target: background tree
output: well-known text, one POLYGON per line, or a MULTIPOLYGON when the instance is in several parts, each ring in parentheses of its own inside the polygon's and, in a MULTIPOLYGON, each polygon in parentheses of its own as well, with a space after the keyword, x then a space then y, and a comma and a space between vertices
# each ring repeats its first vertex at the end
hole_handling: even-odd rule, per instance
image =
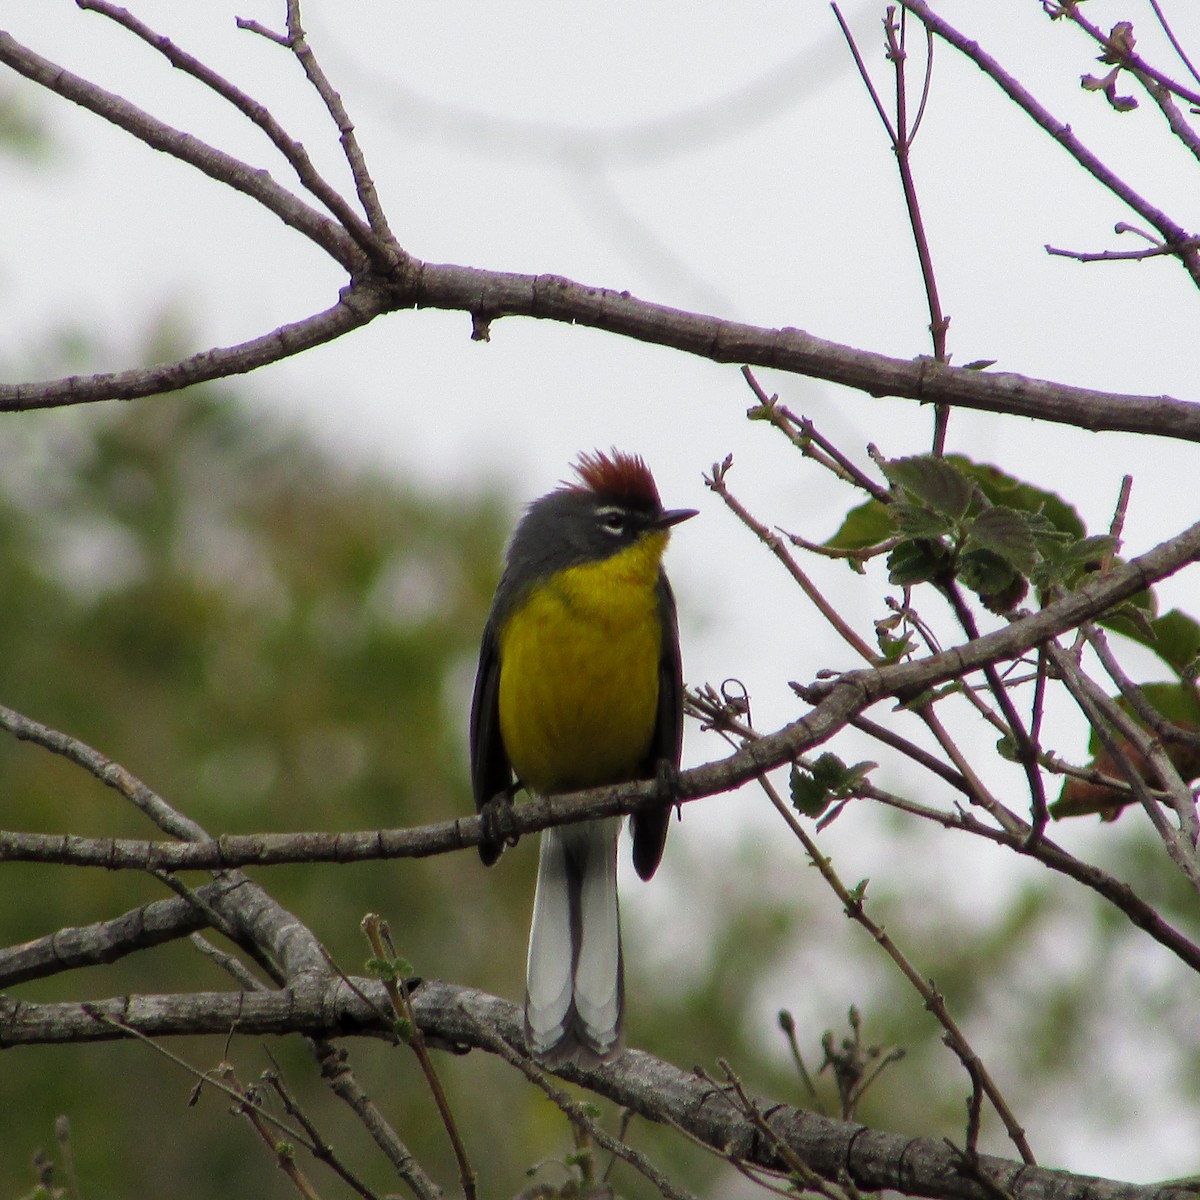
MULTIPOLYGON (((969 1157, 979 1143, 1016 1159, 1041 1136, 1061 1145, 1063 1114, 1086 1095, 1092 1136, 1135 1136, 1125 1082, 1140 1075, 1141 1094, 1188 1094, 1197 1038, 1179 999, 1194 989, 1194 814, 1157 750, 1190 743, 1128 698, 1152 732, 1144 741, 1102 705, 1120 673, 1095 697, 1070 664, 1036 648, 1139 594, 1141 607, 1107 619, 1160 657, 1158 704, 1187 724, 1196 628, 1184 614, 1154 621, 1142 588, 1195 557, 1194 532, 1139 541, 1140 574, 1113 564, 1108 512, 1080 521, 1072 488, 1022 488, 993 473, 902 457, 930 442, 883 437, 875 461, 792 418, 751 373, 753 414, 817 461, 837 469, 822 511, 848 513, 833 548, 868 560, 866 584, 811 562, 813 537, 795 551, 851 623, 821 645, 819 664, 845 671, 866 660, 884 669, 798 689, 815 715, 690 778, 689 797, 753 779, 763 764, 800 764, 773 784, 820 823, 812 854, 852 862, 831 903, 807 888, 800 856, 768 853, 750 826, 733 838, 673 839, 669 886, 638 894, 632 1041, 682 1065, 724 1057, 759 1091, 808 1105, 770 1011, 835 968, 839 1007, 859 1001, 866 1049, 839 1027, 827 1044, 851 1092, 901 1044, 910 1056, 884 1073, 855 1110, 873 1126, 965 1145, 965 1161, 931 1141, 916 1178, 869 1159, 868 1138, 843 1160, 836 1126, 815 1122, 790 1130, 810 1168, 843 1186, 831 1164, 849 1163, 852 1181, 950 1195, 971 1193, 973 1173, 1015 1190, 1045 1183, 1035 1171, 1011 1179, 969 1157), (1144 804, 1166 838, 1127 818, 1098 832, 1048 830, 1041 824, 1061 771, 1063 683, 1109 735, 1109 805, 1144 804), (1048 613, 1009 626, 987 615, 1028 580, 1048 613), (1010 884, 993 875, 999 851, 976 841, 982 830, 1031 862, 1010 884), (902 943, 891 960, 838 917, 841 907, 902 943), (1156 1069, 1139 1009, 1160 1013, 1171 1063, 1156 1069), (1122 756, 1152 760, 1152 794, 1133 795, 1122 756), (882 734, 862 703, 891 696, 905 703, 882 734), (1096 1046, 1114 1045, 1097 1074, 1123 1081, 1105 1093, 1087 1070, 1096 1046), (852 720, 859 724, 824 760, 817 747, 852 720), (940 1045, 957 1030, 966 1072, 940 1045), (936 639, 965 647, 959 660, 938 658, 936 639), (960 827, 928 837, 919 818, 960 827), (952 878, 989 883, 947 894, 952 878)), ((510 512, 460 489, 442 503, 396 495, 378 475, 331 462, 298 438, 266 432, 224 400, 187 394, 122 411, 43 414, 8 444, 5 703, 111 754, 211 832, 418 826, 466 810, 460 725, 478 628, 510 512)), ((346 140, 362 212, 322 182, 301 150, 239 92, 116 9, 90 4, 258 121, 333 218, 221 155, 0 40, 3 62, 255 198, 352 273, 352 286, 323 314, 233 348, 186 359, 166 343, 150 355, 168 365, 0 390, 12 410, 145 395, 264 364, 411 305, 470 310, 478 337, 508 313, 571 320, 687 351, 840 380, 863 390, 1194 441, 1194 405, 1091 391, 855 350, 792 331, 736 325, 550 279, 416 263, 390 239, 356 143, 346 140)), ((86 1045, 101 1019, 107 1034, 229 1028, 209 963, 170 945, 90 972, 58 971, 71 936, 39 941, 49 930, 103 919, 167 893, 129 874, 19 865, 20 858, 115 862, 118 847, 14 835, 4 841, 5 871, 20 895, 9 940, 36 939, 3 960, 19 1004, 5 1009, 4 1041, 84 1043, 7 1054, 30 1070, 29 1096, 60 1075, 66 1091, 20 1108, 45 1135, 57 1110, 75 1119, 77 1156, 97 1181, 107 1146, 116 1187, 270 1187, 270 1158, 230 1133, 215 1096, 201 1096, 204 1129, 161 1117, 165 1098, 192 1087, 141 1044, 86 1045), (167 991, 182 999, 157 1028, 126 1007, 80 1008, 80 999, 167 991), (95 1090, 112 1129, 79 1106, 95 1090), (145 1124, 189 1134, 145 1144, 145 1124)), ((383 906, 419 974, 517 994, 530 856, 483 885, 467 856, 349 867, 319 860, 379 856, 378 838, 273 843, 305 863, 253 875, 357 975, 359 914, 383 906)), ((516 1072, 477 1053, 439 1064, 485 1192, 516 1188, 519 1166, 564 1146, 566 1126, 516 1072)), ((144 838, 145 822, 42 747, 4 747, 15 828, 144 838)), ((580 1081, 653 1115, 659 1103, 700 1136, 776 1166, 820 1187, 727 1101, 714 1130, 709 1084, 689 1104, 681 1080, 635 1056, 620 1071, 580 1081)), ((239 1018, 238 1029, 330 1033, 384 1026, 310 956, 329 991, 320 1028, 303 1016, 306 979, 291 975, 277 909, 254 927, 243 904, 219 898, 208 922, 292 984, 293 1010, 239 1018)), ((371 1044, 354 1050, 354 1064, 432 1177, 451 1187, 455 1166, 413 1070, 371 1044)), ((1115 122, 1129 80, 1152 98, 1186 148, 1188 87, 1159 81, 1123 31, 1095 35, 1075 6, 1050 11, 1109 58, 1093 92, 1115 122)), ((512 1028, 508 1011, 439 984, 416 989, 417 1020, 431 1034, 489 1047, 512 1028)), ((1055 127, 1058 139, 1156 231, 1146 253, 1194 269, 1192 238, 1055 127)), ((728 1188, 708 1157, 635 1125, 632 1138, 678 1186, 728 1188)), ((737 745, 771 708, 720 675, 699 709, 737 745)), ((922 90, 912 77, 908 114, 885 109, 920 245, 923 232, 907 148, 922 90)), ((380 1192, 396 1185, 323 1106, 322 1131, 380 1192)), ((1046 114, 952 29, 912 3, 934 33, 970 55, 1044 126, 1046 114)), ((257 1045, 236 1035, 226 1051, 207 1038, 189 1057, 208 1069, 223 1051, 246 1081, 262 1067, 257 1045)), ((799 515, 778 507, 760 527, 740 505, 739 476, 714 467, 712 489, 761 534, 799 515)), ((816 619, 792 600, 772 612, 781 662, 816 619)), ((944 319, 928 255, 921 256, 935 359, 945 357, 944 319)), ((525 826, 631 800, 601 795, 582 805, 523 810, 525 826)), ((289 1087, 313 1075, 310 1057, 281 1042, 289 1087)), ((821 1026, 801 1011, 798 1040, 815 1069, 821 1026)), ((909 51, 894 13, 885 29, 894 65, 909 51)), ((468 824, 430 834, 443 849, 471 840, 468 824)), ((26 740, 56 741, 10 711, 8 727, 26 740)), ((37 1139, 14 1124, 3 1153, 37 1139)), ((185 896, 171 932, 195 927, 185 896)), ((652 1185, 630 1172, 617 1185, 631 1194, 652 1185)), ((344 127, 335 97, 315 70, 312 77, 344 127)), ((179 821, 150 805, 165 830, 179 836, 179 821)), ((689 817, 726 803, 688 804, 689 817)))

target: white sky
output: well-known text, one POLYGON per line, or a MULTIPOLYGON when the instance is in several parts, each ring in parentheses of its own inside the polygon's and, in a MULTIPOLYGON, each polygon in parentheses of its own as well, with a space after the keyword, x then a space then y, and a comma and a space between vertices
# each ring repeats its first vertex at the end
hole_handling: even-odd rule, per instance
MULTIPOLYGON (((926 309, 891 152, 824 2, 749 2, 704 10, 678 3, 498 4, 308 0, 309 38, 349 108, 397 236, 419 258, 532 273, 551 272, 670 304, 766 325, 795 325, 823 337, 903 357, 929 353, 926 309)), ((752 688, 756 722, 766 730, 796 715, 785 681, 856 663, 703 485, 699 474, 732 451, 731 487, 761 518, 820 540, 856 502, 744 413, 752 399, 737 370, 591 331, 513 318, 495 323, 490 344, 471 343, 465 314, 402 313, 250 379, 252 394, 351 454, 366 455, 434 490, 504 481, 525 498, 553 487, 579 449, 616 444, 647 456, 667 504, 702 508, 702 517, 678 531, 669 560, 683 616, 688 681, 741 677, 752 688)), ((1135 245, 1111 232, 1128 214, 948 46, 937 47, 932 100, 913 159, 956 362, 997 358, 1000 368, 1092 387, 1195 399, 1195 295, 1181 269, 1166 262, 1084 266, 1045 255, 1044 243, 1088 250, 1135 245)), ((321 253, 249 202, 49 95, 31 96, 64 148, 49 168, 0 160, 0 361, 28 360, 51 328, 78 325, 103 345, 95 370, 132 366, 144 335, 167 307, 186 314, 195 350, 242 341, 329 306, 343 280, 321 253)), ((1077 86, 1081 73, 1100 69, 1083 35, 1046 19, 1037 0, 948 0, 935 6, 1010 67, 1049 108, 1151 200, 1195 228, 1195 162, 1165 137, 1150 106, 1123 117, 1077 86)), ((1122 474, 1135 474, 1125 550, 1136 554, 1190 522, 1196 448, 959 412, 951 420, 949 448, 998 464, 1073 501, 1095 533, 1106 527, 1122 474)), ((122 30, 64 0, 0 0, 0 25, 33 49, 291 183, 288 170, 257 131, 122 30)), ((287 52, 234 26, 234 14, 280 26, 281 0, 227 4, 135 0, 132 11, 263 101, 335 179, 347 184, 333 128, 287 52)), ((929 412, 764 370, 759 378, 862 463, 869 440, 891 457, 928 448, 929 412)), ((1077 1169, 1146 1178, 1194 1169, 1196 1126, 1173 1148, 1145 1121, 1119 1145, 1058 1131, 1054 1151, 1077 1169)), ((884 93, 879 5, 846 0, 846 12, 884 93)), ((1151 59, 1155 42, 1146 4, 1092 0, 1085 14, 1102 28, 1130 16, 1151 59)), ((722 802, 696 806, 689 836, 721 836, 722 802)), ((1168 603, 1194 610, 1195 569, 1161 589, 1168 603)), ((1200 9, 1177 2, 1177 33, 1200 51, 1200 9)), ((964 854, 965 886, 998 869, 995 853, 964 854)), ((719 746, 689 737, 688 762, 717 756, 719 746)), ((846 613, 869 633, 872 610, 849 598, 846 613)), ((832 588, 844 583, 843 567, 813 569, 832 588)), ((1066 728, 1081 755, 1082 726, 1066 728)))

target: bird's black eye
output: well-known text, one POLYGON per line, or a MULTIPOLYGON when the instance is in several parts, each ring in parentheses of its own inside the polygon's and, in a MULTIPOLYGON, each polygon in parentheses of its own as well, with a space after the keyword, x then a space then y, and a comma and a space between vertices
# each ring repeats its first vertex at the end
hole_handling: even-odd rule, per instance
POLYGON ((597 510, 596 515, 599 526, 607 533, 613 536, 623 535, 629 528, 628 515, 623 509, 615 507, 605 507, 597 510))

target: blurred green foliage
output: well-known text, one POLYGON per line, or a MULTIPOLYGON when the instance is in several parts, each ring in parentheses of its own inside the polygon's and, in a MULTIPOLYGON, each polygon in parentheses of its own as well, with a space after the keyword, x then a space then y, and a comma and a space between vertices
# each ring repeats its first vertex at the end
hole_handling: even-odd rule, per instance
MULTIPOLYGON (((494 495, 427 495, 334 456, 232 399, 199 389, 138 404, 52 412, 5 421, 0 455, 0 703, 84 740, 126 767, 211 832, 367 828, 420 824, 471 810, 464 729, 476 652, 514 505, 494 495)), ((29 1192, 37 1147, 54 1157, 55 1117, 70 1117, 74 1160, 86 1197, 171 1195, 179 1200, 291 1194, 263 1147, 211 1090, 189 1107, 195 1080, 141 1043, 11 1049, 0 1056, 0 1200, 29 1192)), ((366 910, 381 911, 415 970, 520 998, 536 846, 525 842, 487 873, 472 853, 396 863, 277 868, 254 875, 316 932, 347 971, 360 972, 369 953, 357 927, 366 910)), ((693 963, 688 975, 630 961, 630 1040, 682 1063, 726 1053, 757 1087, 787 1094, 793 1083, 786 1061, 769 1068, 761 1031, 743 1017, 748 983, 778 962, 805 914, 797 898, 768 899, 730 887, 697 898, 695 939, 663 950, 693 963)), ((438 1060, 486 1194, 519 1190, 528 1166, 571 1150, 571 1131, 558 1111, 504 1065, 481 1054, 438 1060)), ((156 836, 143 817, 80 770, 34 746, 0 737, 0 775, 6 827, 103 835, 156 836)), ((168 893, 141 875, 5 864, 0 936, 5 945, 108 917, 168 893)), ((214 965, 182 942, 102 967, 21 985, 13 994, 32 1001, 233 987, 214 965)), ((412 1150, 450 1190, 456 1179, 445 1136, 409 1053, 372 1041, 351 1047, 351 1063, 412 1150)), ((381 1195, 398 1184, 320 1079, 299 1040, 269 1047, 324 1134, 381 1195)), ((247 1084, 271 1064, 258 1041, 234 1037, 227 1048, 214 1039, 178 1039, 169 1048, 204 1071, 227 1057, 247 1084)), ((695 1187, 723 1174, 719 1164, 666 1131, 648 1137, 655 1160, 695 1187)), ((681 845, 675 877, 702 881, 681 845)), ((647 1194, 639 1177, 622 1177, 627 1195, 647 1194)), ((552 1163, 537 1178, 566 1178, 552 1163)))
MULTIPOLYGON (((414 824, 469 810, 463 721, 478 635, 494 583, 509 508, 492 496, 429 498, 333 458, 229 400, 194 393, 138 405, 7 420, 0 450, 0 695, 6 705, 82 739, 123 764, 212 832, 264 829, 353 829, 414 824)), ((9 1052, 4 1059, 2 1105, 0 1195, 12 1196, 34 1146, 46 1142, 57 1111, 72 1115, 81 1171, 129 1194, 217 1195, 262 1155, 211 1099, 188 1111, 190 1080, 142 1046, 9 1052)), ((462 854, 436 862, 280 870, 262 880, 286 906, 301 914, 351 972, 368 956, 357 926, 368 907, 388 913, 399 943, 421 970, 516 992, 526 908, 520 867, 485 878, 477 860, 462 854), (488 978, 479 964, 502 959, 497 946, 512 947, 513 968, 488 978)), ((114 794, 42 750, 7 738, 0 741, 5 824, 17 828, 147 836, 155 832, 114 794)), ((166 893, 144 877, 9 866, 0 920, 4 944, 103 918, 166 893)), ((195 952, 175 946, 107 968, 27 985, 21 995, 41 999, 230 986, 195 952)), ((230 1055, 252 1073, 267 1065, 259 1049, 235 1046, 230 1055)), ((202 1069, 216 1064, 220 1046, 189 1048, 202 1069)))
MULTIPOLYGON (((0 444, 0 702, 89 742, 140 776, 210 832, 366 828, 415 824, 470 810, 464 726, 476 649, 513 506, 495 495, 428 495, 334 456, 231 399, 196 391, 135 404, 6 419, 0 444)), ((799 1047, 815 1074, 825 1027, 840 1045, 850 1004, 862 1009, 864 1043, 908 1051, 870 1088, 857 1116, 897 1132, 961 1138, 967 1081, 911 989, 820 887, 798 851, 735 824, 721 845, 677 835, 655 886, 629 896, 629 1040, 683 1066, 728 1058, 754 1091, 810 1105, 773 1012, 795 1006, 799 1047), (687 914, 688 936, 656 937, 655 907, 687 914)), ((1022 1116, 1039 1113, 1038 1100, 1081 1085, 1079 1064, 1094 1060, 1137 951, 1137 931, 1078 888, 1025 863, 1009 901, 962 908, 938 887, 947 836, 852 801, 821 839, 848 883, 869 874, 868 906, 940 988, 1022 1116), (1063 957, 1055 938, 1088 951, 1063 957)), ((211 1090, 189 1107, 194 1079, 141 1043, 11 1049, 0 1055, 0 1200, 29 1193, 36 1147, 54 1155, 54 1118, 67 1114, 84 1197, 171 1195, 179 1200, 291 1194, 263 1147, 211 1090)), ((357 926, 368 909, 388 916, 399 950, 421 973, 520 997, 535 848, 525 842, 486 874, 472 853, 412 862, 271 869, 255 876, 319 935, 348 971, 361 971, 368 953, 357 926)), ((485 1194, 518 1192, 527 1166, 571 1150, 569 1127, 541 1095, 488 1055, 437 1056, 485 1194)), ((113 793, 42 749, 0 738, 0 787, 9 828, 148 836, 155 832, 113 793)), ((5 864, 0 932, 4 945, 107 917, 166 893, 138 875, 5 864)), ((445 1137, 408 1052, 372 1041, 351 1046, 351 1064, 415 1153, 450 1191, 456 1180, 445 1137)), ((15 989, 23 999, 59 999, 230 987, 231 981, 185 943, 15 989)), ((270 1048, 321 1131, 380 1194, 398 1187, 375 1150, 321 1083, 302 1044, 286 1041, 270 1048)), ((1194 899, 1163 867, 1161 853, 1132 827, 1108 841, 1111 868, 1125 864, 1172 921, 1195 928, 1194 899)), ((635 1122, 630 1139, 687 1187, 717 1195, 730 1179, 721 1164, 672 1133, 635 1122)), ((169 1048, 205 1071, 227 1056, 246 1083, 272 1064, 256 1039, 174 1041, 169 1048)), ((1152 973, 1137 1003, 1163 1008, 1178 979, 1151 948, 1152 973)), ((1089 1122, 1119 1124, 1125 1111, 1118 1092, 1089 1110, 1089 1122)), ((650 1195, 644 1181, 621 1168, 615 1180, 621 1195, 650 1195)), ((836 1116, 836 1092, 826 1070, 815 1102, 836 1116)), ((333 1196, 341 1187, 311 1163, 310 1174, 333 1196)), ((1006 1149, 988 1120, 990 1150, 1006 1149)), ((566 1178, 551 1165, 537 1179, 566 1178)))
MULTIPOLYGON (((470 810, 464 725, 476 648, 513 507, 498 495, 428 494, 334 456, 215 390, 126 404, 4 418, 0 423, 0 702, 87 741, 131 770, 212 832, 364 828, 415 824, 470 810)), ((1033 864, 1021 863, 1005 884, 982 873, 964 902, 959 840, 854 800, 821 838, 848 882, 870 875, 869 907, 938 987, 1029 1129, 1036 1150, 1077 1129, 1130 1142, 1141 1098, 1200 1100, 1194 982, 1112 908, 1033 864)), ((961 1140, 968 1083, 915 994, 822 889, 795 846, 744 825, 738 813, 720 842, 676 836, 656 884, 627 906, 630 1040, 684 1067, 725 1056, 753 1089, 789 1103, 809 1103, 773 1017, 782 1002, 795 1007, 798 1045, 815 1073, 825 1026, 839 1044, 851 1002, 860 1007, 867 1041, 908 1051, 869 1092, 858 1116, 885 1129, 961 1140), (686 914, 687 938, 656 938, 654 909, 686 914)), ((0 1053, 0 1200, 30 1194, 41 1146, 67 1181, 55 1118, 70 1116, 72 1158, 85 1200, 130 1196, 199 1200, 293 1195, 261 1144, 210 1090, 188 1104, 196 1080, 140 1043, 10 1049, 0 1053)), ((471 853, 418 862, 260 870, 255 877, 314 929, 349 972, 369 956, 357 929, 363 912, 381 910, 416 971, 520 997, 535 848, 526 842, 487 875, 471 853)), ((494 1057, 437 1058, 486 1196, 519 1191, 528 1165, 572 1148, 563 1117, 494 1057)), ((0 798, 6 827, 148 837, 146 822, 93 779, 40 749, 0 737, 0 798)), ((0 939, 5 945, 108 917, 166 894, 150 878, 4 863, 0 870, 0 939)), ((449 1193, 456 1183, 446 1139, 408 1052, 373 1041, 351 1045, 351 1062, 387 1117, 449 1193)), ((45 1000, 232 986, 214 966, 184 943, 15 990, 22 999, 45 1000)), ((1195 898, 1142 827, 1125 820, 1085 846, 1182 928, 1197 933, 1195 898)), ((318 1079, 303 1045, 292 1039, 269 1048, 326 1138, 381 1195, 400 1188, 363 1133, 318 1079)), ((633 1123, 629 1139, 686 1187, 724 1195, 731 1175, 675 1134, 633 1123)), ((1042 514, 1079 537, 1070 505, 991 468, 971 466, 971 479, 993 505, 1042 514)), ((205 1071, 227 1057, 245 1083, 272 1064, 258 1039, 177 1039, 169 1048, 205 1071)), ((0 96, 0 152, 36 165, 55 150, 39 118, 16 97, 0 96)), ((1143 639, 1181 672, 1196 656, 1196 623, 1168 612, 1143 639)), ((871 501, 851 511, 833 545, 870 546, 896 531, 886 507, 871 501)), ((932 508, 964 518, 958 482, 942 472, 932 508)), ((643 1181, 618 1167, 613 1184, 626 1196, 651 1195, 643 1181)), ((828 1072, 817 1077, 818 1106, 837 1112, 828 1072)), ((323 1195, 347 1193, 300 1156, 323 1195)), ((923 782, 891 778, 886 785, 921 799, 923 782)), ((67 355, 80 339, 52 330, 50 343, 67 355)), ((985 1116, 986 1149, 1009 1152, 985 1116)))

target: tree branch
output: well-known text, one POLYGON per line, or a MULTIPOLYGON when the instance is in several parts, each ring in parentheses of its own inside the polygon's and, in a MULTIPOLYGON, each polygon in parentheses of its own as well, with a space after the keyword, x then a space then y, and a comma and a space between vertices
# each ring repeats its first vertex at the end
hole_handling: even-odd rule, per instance
POLYGON ((1158 230, 1166 243, 1174 249, 1195 284, 1200 288, 1200 254, 1191 245, 1192 237, 1164 212, 1150 203, 1118 176, 1077 138, 1069 126, 1056 119, 1029 91, 982 48, 932 11, 925 0, 900 0, 901 4, 923 22, 928 29, 958 50, 978 67, 1020 108, 1038 125, 1065 149, 1079 165, 1125 204, 1158 230))
MULTIPOLYGON (((44 937, 0 950, 0 988, 84 967, 111 963, 130 954, 182 937, 208 926, 211 922, 200 906, 181 896, 152 902, 108 920, 84 926, 64 928, 44 937)), ((211 905, 245 883, 244 879, 224 877, 219 881, 199 887, 195 893, 202 903, 211 905)))
MULTIPOLYGON (((210 993, 124 997, 71 1004, 26 1004, 0 996, 0 1046, 107 1040, 129 1037, 122 1025, 150 1038, 196 1033, 274 1035, 302 1032, 314 1036, 389 1036, 383 987, 378 981, 355 978, 350 983, 328 979, 278 992, 210 993)), ((863 1193, 888 1188, 941 1200, 993 1200, 998 1191, 1016 1200, 1195 1200, 1186 1187, 1129 1184, 1034 1167, 991 1156, 978 1156, 976 1178, 963 1173, 960 1154, 940 1140, 893 1134, 756 1097, 775 1138, 824 1179, 850 1182, 863 1193)), ((776 1171, 786 1166, 727 1094, 693 1072, 687 1072, 642 1051, 628 1050, 615 1062, 589 1070, 565 1068, 558 1074, 653 1121, 681 1128, 702 1142, 745 1163, 776 1171)), ((489 1051, 496 1036, 522 1051, 524 1044, 518 1007, 486 993, 433 980, 415 990, 413 1001, 416 1018, 427 1038, 489 1051)))
POLYGON ((274 181, 266 171, 257 169, 191 135, 176 130, 126 100, 53 63, 17 42, 12 36, 0 30, 0 61, 25 77, 109 121, 155 149, 188 163, 213 179, 247 195, 321 247, 351 273, 363 267, 363 256, 347 233, 339 225, 304 204, 297 197, 274 181))
POLYGON ((252 371, 336 339, 368 323, 387 309, 379 288, 369 280, 345 287, 334 307, 236 346, 213 348, 177 362, 89 376, 74 376, 32 384, 0 384, 0 412, 45 409, 113 399, 134 399, 173 392, 193 385, 252 371))
MULTIPOLYGON (((1126 564, 1105 572, 1041 611, 954 648, 913 661, 851 671, 810 689, 808 694, 822 697, 809 714, 739 749, 728 757, 679 774, 678 797, 681 803, 734 788, 822 743, 873 704, 888 696, 911 696, 953 678, 962 678, 992 663, 1015 658, 1120 603, 1200 557, 1200 522, 1126 564)), ((323 861, 343 862, 432 855, 476 845, 481 837, 480 817, 471 816, 410 829, 327 834, 319 833, 227 835, 214 840, 172 843, 130 839, 93 839, 67 835, 0 833, 0 860, 38 861, 134 870, 226 869, 236 866, 323 861)), ((571 821, 629 814, 659 799, 655 782, 623 783, 578 793, 537 797, 507 812, 504 833, 523 835, 571 821)))
POLYGON ((876 396, 892 396, 1042 420, 1094 431, 1123 431, 1200 443, 1200 404, 1170 397, 1103 392, 1012 374, 946 366, 928 358, 898 359, 822 339, 799 329, 757 327, 643 301, 623 292, 581 284, 553 275, 530 276, 451 265, 414 265, 411 278, 400 282, 364 277, 343 291, 339 303, 324 312, 235 347, 213 349, 175 363, 117 373, 20 384, 0 384, 0 411, 15 411, 154 395, 233 374, 245 373, 332 340, 388 312, 406 308, 431 308, 471 313, 480 326, 505 316, 529 316, 602 330, 723 363, 747 363, 832 382, 876 396))
POLYGON ((346 201, 318 172, 302 144, 287 133, 266 107, 229 82, 195 57, 174 44, 169 38, 154 31, 127 10, 105 0, 76 0, 82 9, 96 12, 117 23, 163 55, 172 66, 188 74, 223 98, 263 131, 292 167, 301 184, 321 202, 358 244, 362 251, 382 267, 394 265, 383 252, 383 243, 346 201))

